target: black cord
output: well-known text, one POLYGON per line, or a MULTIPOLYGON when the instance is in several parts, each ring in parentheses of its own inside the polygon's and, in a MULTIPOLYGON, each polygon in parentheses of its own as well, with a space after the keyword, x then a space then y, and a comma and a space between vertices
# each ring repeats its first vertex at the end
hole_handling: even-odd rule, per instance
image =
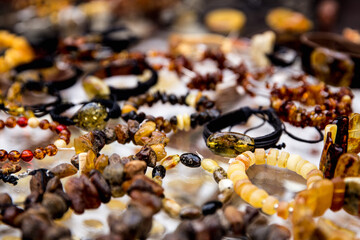
POLYGON ((283 124, 283 130, 287 135, 295 140, 302 142, 313 144, 313 143, 317 143, 323 141, 324 137, 322 132, 320 128, 316 127, 315 128, 319 134, 320 136, 321 137, 317 140, 308 140, 300 138, 287 131, 287 130, 284 123, 283 124))

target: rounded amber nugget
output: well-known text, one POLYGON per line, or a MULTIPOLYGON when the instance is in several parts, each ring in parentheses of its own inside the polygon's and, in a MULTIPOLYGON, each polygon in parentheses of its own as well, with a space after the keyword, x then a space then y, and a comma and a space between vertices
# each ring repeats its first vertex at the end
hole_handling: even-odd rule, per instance
POLYGON ((7 160, 8 156, 8 154, 6 150, 2 149, 0 151, 0 162, 3 162, 7 160))
POLYGON ((20 160, 20 154, 21 156, 20 152, 16 151, 17 150, 13 150, 9 152, 8 157, 9 161, 14 162, 19 162, 20 160))
POLYGON ((53 144, 49 144, 49 145, 45 147, 46 154, 50 156, 52 156, 56 155, 58 150, 57 147, 53 144))
POLYGON ((36 148, 33 153, 34 153, 34 157, 37 159, 41 160, 42 159, 46 156, 46 152, 45 149, 44 149, 40 147, 38 148, 36 148))

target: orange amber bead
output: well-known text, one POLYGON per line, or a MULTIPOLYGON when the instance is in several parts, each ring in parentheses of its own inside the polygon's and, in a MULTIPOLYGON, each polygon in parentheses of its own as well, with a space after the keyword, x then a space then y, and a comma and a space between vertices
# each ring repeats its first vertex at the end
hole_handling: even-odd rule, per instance
POLYGON ((265 198, 262 208, 262 211, 265 213, 269 215, 272 215, 276 213, 275 205, 278 205, 279 201, 278 199, 272 196, 267 196, 269 197, 265 198))
POLYGON ((6 150, 2 149, 0 151, 0 162, 3 162, 7 160, 8 158, 8 154, 6 150))
POLYGON ((333 194, 333 185, 332 181, 327 179, 323 179, 314 183, 313 189, 316 191, 317 197, 317 202, 316 207, 314 213, 314 217, 323 215, 325 211, 331 207, 332 200, 333 194))
POLYGON ((39 124, 39 127, 44 130, 48 129, 50 125, 49 121, 45 119, 43 120, 41 120, 39 124))
POLYGON ((289 214, 289 207, 290 207, 288 202, 285 202, 283 201, 278 204, 277 213, 278 216, 286 220, 288 218, 289 214))
POLYGON ((16 125, 16 119, 13 117, 8 117, 6 120, 5 125, 9 128, 14 128, 16 125))
POLYGON ((21 154, 21 159, 26 162, 30 162, 33 158, 33 153, 29 150, 24 150, 21 154))
POLYGON ((17 150, 13 150, 9 152, 8 157, 9 161, 14 162, 15 162, 15 163, 20 161, 20 154, 21 156, 20 152, 16 151, 17 150))
POLYGON ((45 149, 44 149, 41 147, 37 148, 36 148, 33 153, 34 153, 34 157, 39 160, 43 159, 46 155, 46 153, 45 149))
POLYGON ((342 207, 344 202, 345 188, 345 184, 344 179, 340 178, 341 177, 337 177, 331 180, 332 181, 334 185, 334 189, 333 194, 332 201, 330 209, 333 211, 339 211, 342 207))
POLYGON ((249 179, 242 179, 240 180, 239 180, 235 183, 234 188, 235 192, 240 196, 241 196, 241 191, 244 186, 248 184, 252 184, 251 183, 249 179))
POLYGON ((262 208, 263 202, 269 195, 268 194, 265 190, 261 189, 258 189, 256 190, 250 194, 249 200, 249 204, 256 208, 262 208))
POLYGON ((249 202, 249 198, 250 200, 251 194, 255 191, 259 189, 255 186, 256 185, 251 184, 247 184, 242 188, 241 193, 240 195, 243 200, 247 202, 249 202))
POLYGON ((58 122, 54 122, 50 123, 50 124, 49 128, 53 131, 56 131, 56 129, 59 124, 58 122))
POLYGON ((5 122, 2 120, 0 120, 0 130, 4 128, 5 126, 5 122))
POLYGON ((53 144, 49 144, 49 145, 45 147, 46 154, 50 156, 52 156, 56 155, 58 151, 57 147, 53 144))

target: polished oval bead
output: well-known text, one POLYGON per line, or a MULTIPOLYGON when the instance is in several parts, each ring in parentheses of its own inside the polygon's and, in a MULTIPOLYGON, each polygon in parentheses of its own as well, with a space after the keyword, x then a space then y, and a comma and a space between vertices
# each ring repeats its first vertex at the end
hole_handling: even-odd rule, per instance
POLYGON ((21 159, 26 162, 30 162, 33 158, 33 153, 29 150, 25 150, 23 151, 22 151, 21 155, 21 159))
POLYGON ((212 151, 216 154, 227 157, 235 157, 240 154, 246 151, 253 151, 255 144, 254 139, 244 134, 232 132, 220 132, 212 134, 208 137, 206 145, 212 151))
POLYGON ((227 174, 223 168, 222 167, 218 167, 213 173, 213 177, 216 182, 218 183, 221 181, 219 180, 226 179, 227 179, 227 174))
POLYGON ((185 166, 193 168, 202 166, 201 165, 201 159, 198 155, 191 153, 185 153, 180 156, 180 160, 185 166))
POLYGON ((160 165, 158 165, 154 167, 152 173, 152 177, 154 178, 156 176, 161 176, 159 177, 164 178, 166 174, 166 170, 164 166, 160 165))
POLYGON ((180 161, 180 156, 176 154, 177 155, 174 155, 168 156, 160 161, 160 164, 165 167, 166 170, 168 170, 176 166, 180 161))
POLYGON ((210 202, 206 202, 202 207, 202 212, 204 216, 207 215, 214 214, 217 210, 221 208, 223 204, 219 201, 208 201, 210 202))
POLYGON ((8 157, 9 161, 13 162, 15 163, 20 161, 20 156, 21 156, 20 152, 17 151, 17 150, 13 150, 8 153, 8 157))
POLYGON ((181 219, 186 220, 184 219, 191 220, 196 219, 200 217, 201 215, 201 209, 199 207, 195 206, 185 206, 187 207, 183 207, 180 211, 180 215, 179 213, 181 219))
POLYGON ((217 162, 211 159, 207 158, 201 161, 201 165, 203 169, 211 173, 213 173, 219 166, 217 162))
POLYGON ((360 214, 360 178, 352 177, 348 177, 350 178, 345 178, 345 192, 343 209, 350 214, 357 216, 359 216, 360 214))
POLYGON ((2 149, 0 151, 0 162, 3 162, 7 160, 8 158, 8 152, 6 150, 2 149))
POLYGON ((360 176, 360 158, 357 154, 351 153, 346 153, 341 155, 337 162, 335 170, 334 177, 343 177, 341 178, 350 177, 356 177, 360 176))

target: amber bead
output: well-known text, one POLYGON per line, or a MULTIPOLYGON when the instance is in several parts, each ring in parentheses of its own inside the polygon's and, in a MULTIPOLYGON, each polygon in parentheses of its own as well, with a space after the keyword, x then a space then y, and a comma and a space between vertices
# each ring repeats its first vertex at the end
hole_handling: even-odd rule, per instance
POLYGON ((0 120, 0 130, 4 128, 5 126, 5 122, 2 120, 0 120))
POLYGON ((197 155, 193 153, 185 153, 180 156, 180 161, 186 166, 192 168, 200 167, 201 165, 201 158, 197 155))
POLYGON ((357 154, 351 153, 345 153, 340 156, 340 157, 337 162, 335 170, 334 177, 343 177, 341 178, 350 177, 355 177, 360 176, 360 158, 357 154))
POLYGON ((267 196, 269 197, 265 198, 262 208, 262 211, 265 213, 269 215, 272 215, 276 213, 276 209, 275 206, 278 206, 279 200, 276 198, 272 196, 267 196))
POLYGON ((62 135, 58 137, 60 138, 58 139, 64 140, 66 144, 69 144, 70 142, 70 137, 69 137, 62 135))
POLYGON ((60 124, 58 125, 57 125, 55 129, 56 133, 58 133, 58 134, 62 132, 63 130, 67 130, 67 127, 64 125, 60 124))
POLYGON ((253 207, 258 208, 262 208, 263 204, 263 201, 269 196, 267 192, 265 190, 261 189, 258 189, 256 190, 250 194, 249 201, 248 201, 253 207))
POLYGON ((4 149, 1 149, 0 152, 0 162, 3 162, 7 160, 8 156, 7 150, 6 152, 4 149))
POLYGON ((167 170, 168 170, 176 166, 180 161, 180 156, 176 154, 176 155, 167 156, 167 157, 161 160, 160 164, 167 170))
POLYGON ((5 125, 9 128, 14 128, 16 125, 16 119, 13 117, 8 117, 6 120, 5 125))
MULTIPOLYGON (((71 132, 66 128, 64 129, 59 132, 59 136, 66 136, 70 138, 71 134, 71 132)), ((60 124, 59 126, 61 126, 60 124)))
POLYGON ((218 183, 221 181, 219 180, 225 179, 227 178, 227 174, 223 168, 222 167, 218 167, 213 173, 213 177, 216 182, 218 183))
POLYGON ((334 188, 332 200, 332 203, 330 209, 333 211, 337 211, 341 209, 343 205, 344 201, 345 189, 345 184, 344 179, 340 178, 341 177, 337 177, 330 180, 333 182, 334 188))
POLYGON ((21 159, 26 162, 30 162, 33 158, 33 153, 29 150, 25 150, 23 151, 22 151, 21 155, 21 159))
POLYGON ((251 184, 250 180, 248 179, 240 179, 242 180, 237 181, 234 186, 234 189, 236 193, 240 196, 241 194, 242 189, 245 185, 250 184, 251 184))
POLYGON ((49 144, 49 145, 45 147, 46 154, 50 156, 52 156, 56 155, 58 151, 57 147, 53 144, 49 144))
POLYGON ((17 150, 13 150, 9 152, 8 157, 9 161, 14 162, 19 162, 20 160, 20 156, 21 156, 20 152, 16 151, 17 150))
POLYGON ((44 119, 45 120, 41 120, 39 124, 39 127, 44 130, 48 129, 50 126, 50 124, 48 120, 44 119))
POLYGON ((45 149, 44 149, 41 147, 37 148, 33 151, 33 153, 35 158, 39 160, 43 159, 46 155, 46 153, 45 149))
POLYGON ((347 177, 349 178, 345 178, 345 193, 343 209, 350 214, 357 216, 360 216, 360 178, 352 177, 347 177))
POLYGON ((56 131, 56 129, 59 124, 58 122, 54 122, 50 123, 50 127, 49 125, 50 130, 55 131, 56 131))
POLYGON ((283 201, 278 204, 277 213, 278 216, 286 220, 288 218, 289 214, 289 204, 290 203, 286 202, 283 201))
POLYGON ((22 127, 26 127, 28 123, 28 120, 24 117, 19 117, 17 121, 18 126, 22 127))
POLYGON ((201 167, 205 170, 211 173, 213 173, 219 166, 217 162, 211 159, 207 158, 206 158, 201 161, 201 167))
POLYGON ((348 130, 349 135, 348 142, 348 147, 347 152, 352 153, 359 153, 360 151, 360 140, 359 142, 360 136, 360 114, 358 113, 352 113, 349 118, 349 132, 348 130))
POLYGON ((333 188, 334 190, 333 184, 330 180, 326 179, 324 179, 314 183, 313 189, 316 191, 317 199, 316 207, 314 212, 314 216, 319 216, 323 215, 325 211, 331 207, 333 192, 333 188))

